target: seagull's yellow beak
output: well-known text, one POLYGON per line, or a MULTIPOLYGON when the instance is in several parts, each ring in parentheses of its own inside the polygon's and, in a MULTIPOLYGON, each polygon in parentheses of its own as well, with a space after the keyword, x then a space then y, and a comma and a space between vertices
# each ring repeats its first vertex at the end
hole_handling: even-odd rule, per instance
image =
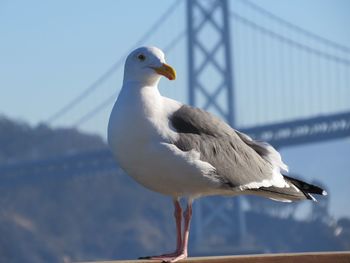
POLYGON ((165 63, 163 63, 162 66, 158 67, 152 67, 157 73, 166 77, 170 80, 175 80, 176 78, 176 73, 175 69, 174 69, 169 65, 165 63))

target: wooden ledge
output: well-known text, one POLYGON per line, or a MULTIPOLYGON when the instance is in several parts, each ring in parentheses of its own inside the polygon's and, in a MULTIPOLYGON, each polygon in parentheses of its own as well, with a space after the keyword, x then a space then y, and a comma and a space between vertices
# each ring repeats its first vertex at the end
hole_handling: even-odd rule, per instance
MULTIPOLYGON (((327 263, 331 262, 340 263, 350 263, 350 251, 345 251, 343 252, 319 252, 297 253, 270 254, 245 255, 227 256, 200 257, 194 257, 179 261, 182 263, 281 263, 279 262, 288 263, 327 263)), ((153 260, 116 260, 112 261, 99 261, 94 263, 158 263, 161 261, 153 260)))

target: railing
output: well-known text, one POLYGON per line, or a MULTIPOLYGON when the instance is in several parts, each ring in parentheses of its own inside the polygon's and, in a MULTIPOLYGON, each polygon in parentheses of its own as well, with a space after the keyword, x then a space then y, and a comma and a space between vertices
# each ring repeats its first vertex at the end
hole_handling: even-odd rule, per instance
MULTIPOLYGON (((277 263, 281 262, 286 263, 295 263, 299 262, 306 263, 350 263, 350 251, 346 251, 344 252, 320 252, 298 253, 269 254, 251 255, 224 256, 202 257, 194 257, 184 260, 179 261, 183 263, 189 262, 187 263, 277 263)), ((99 261, 94 263, 146 263, 161 262, 158 260, 118 260, 114 261, 99 261)))

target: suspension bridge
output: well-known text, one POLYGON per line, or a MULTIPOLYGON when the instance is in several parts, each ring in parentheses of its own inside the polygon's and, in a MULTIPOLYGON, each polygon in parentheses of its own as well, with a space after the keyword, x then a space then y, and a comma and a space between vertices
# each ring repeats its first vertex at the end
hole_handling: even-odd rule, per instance
MULTIPOLYGON (((188 103, 206 109, 227 120, 231 125, 255 138, 269 142, 276 147, 281 147, 350 137, 350 49, 298 26, 267 10, 249 0, 210 0, 206 1, 190 0, 188 1, 174 1, 132 48, 145 44, 175 12, 186 12, 186 28, 180 28, 164 47, 165 53, 171 53, 176 46, 185 42, 187 46, 188 84, 188 103)), ((68 180, 74 176, 84 176, 108 172, 121 173, 108 150, 62 156, 54 158, 0 166, 1 184, 6 185, 47 180, 54 178, 68 180)), ((194 240, 199 241, 216 219, 228 226, 224 229, 234 229, 233 234, 242 239, 245 234, 245 219, 240 204, 239 198, 218 203, 207 199, 196 205, 194 240), (212 211, 211 215, 204 214, 207 207, 212 211)), ((47 118, 47 124, 54 124, 81 104, 84 100, 95 92, 117 72, 122 70, 123 63, 128 51, 77 96, 69 101, 47 118)), ((76 120, 71 126, 79 127, 85 123, 93 120, 105 109, 111 107, 117 95, 113 93, 104 100, 96 103, 95 107, 76 120)))

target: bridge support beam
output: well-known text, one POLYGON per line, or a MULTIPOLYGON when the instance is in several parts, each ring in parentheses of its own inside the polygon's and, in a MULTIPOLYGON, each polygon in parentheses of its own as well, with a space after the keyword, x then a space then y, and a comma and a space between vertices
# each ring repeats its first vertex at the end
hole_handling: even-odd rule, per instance
MULTIPOLYGON (((231 126, 235 126, 234 107, 234 88, 232 59, 228 10, 228 0, 212 0, 208 1, 194 0, 188 0, 187 5, 188 53, 188 69, 189 75, 188 80, 189 104, 200 107, 210 111, 227 121, 231 126)), ((216 227, 223 222, 226 230, 231 228, 232 232, 227 235, 228 239, 233 238, 241 243, 246 234, 244 214, 241 208, 241 202, 240 198, 221 199, 215 197, 197 201, 194 206, 194 237, 195 247, 200 248, 202 237, 208 237, 210 230, 216 227)))

